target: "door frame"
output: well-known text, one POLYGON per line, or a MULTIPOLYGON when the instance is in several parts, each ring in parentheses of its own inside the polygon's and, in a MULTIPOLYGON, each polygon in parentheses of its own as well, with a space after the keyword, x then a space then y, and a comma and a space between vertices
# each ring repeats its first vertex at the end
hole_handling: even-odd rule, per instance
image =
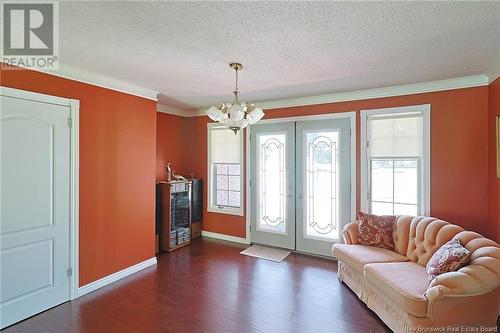
POLYGON ((79 276, 79 104, 79 100, 54 96, 23 90, 0 86, 0 95, 9 97, 46 103, 69 107, 71 120, 70 129, 70 222, 70 233, 69 238, 70 244, 69 253, 71 273, 69 296, 69 301, 78 298, 79 276))
MULTIPOLYGON (((291 122, 323 120, 329 120, 343 118, 347 118, 350 120, 351 132, 351 166, 350 170, 351 176, 351 217, 355 219, 356 213, 356 191, 357 187, 356 180, 356 117, 357 111, 348 111, 346 112, 331 113, 314 115, 276 118, 259 120, 258 124, 265 124, 291 122)), ((251 173, 250 166, 250 132, 249 125, 245 131, 245 195, 246 235, 245 242, 249 244, 251 243, 250 225, 251 223, 251 201, 250 177, 251 173)))

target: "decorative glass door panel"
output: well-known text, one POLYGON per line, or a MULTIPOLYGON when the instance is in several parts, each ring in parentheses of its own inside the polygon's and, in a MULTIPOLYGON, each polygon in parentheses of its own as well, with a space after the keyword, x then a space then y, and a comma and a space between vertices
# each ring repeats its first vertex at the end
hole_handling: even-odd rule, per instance
POLYGON ((317 238, 325 240, 333 240, 338 238, 338 139, 339 135, 338 131, 324 131, 320 132, 306 132, 306 152, 307 156, 306 161, 306 176, 305 180, 306 186, 306 205, 304 237, 311 238, 317 238))
POLYGON ((258 180, 259 194, 259 212, 257 229, 284 234, 286 233, 286 190, 285 186, 286 182, 286 166, 285 162, 286 154, 286 138, 285 134, 272 134, 268 135, 260 135, 258 138, 259 170, 258 180))
POLYGON ((345 224, 351 221, 351 179, 350 175, 351 147, 351 121, 347 118, 316 121, 305 121, 296 123, 296 171, 297 185, 296 214, 297 218, 296 227, 296 250, 327 256, 331 256, 332 243, 341 241, 340 231, 345 224))
POLYGON ((251 215, 251 236, 252 242, 291 249, 295 249, 295 123, 276 124, 252 125, 250 129, 250 159, 251 215))

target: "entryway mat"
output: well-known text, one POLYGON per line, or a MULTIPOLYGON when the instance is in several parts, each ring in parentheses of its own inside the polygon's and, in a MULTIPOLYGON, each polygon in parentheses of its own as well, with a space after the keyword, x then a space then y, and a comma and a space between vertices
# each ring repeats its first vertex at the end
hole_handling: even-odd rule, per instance
POLYGON ((253 245, 248 248, 240 252, 240 254, 273 261, 276 262, 280 262, 284 260, 291 252, 290 251, 280 250, 272 248, 257 245, 253 245))

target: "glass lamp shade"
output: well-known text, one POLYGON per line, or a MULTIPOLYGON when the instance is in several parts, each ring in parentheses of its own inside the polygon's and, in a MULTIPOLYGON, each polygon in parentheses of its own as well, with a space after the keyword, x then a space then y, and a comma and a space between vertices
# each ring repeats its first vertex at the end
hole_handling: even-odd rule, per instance
POLYGON ((252 111, 247 114, 248 123, 253 124, 259 121, 265 114, 261 108, 255 107, 252 111))
POLYGON ((239 121, 243 119, 245 114, 243 109, 241 105, 239 103, 235 103, 228 109, 230 119, 237 121, 239 121))
POLYGON ((246 119, 244 119, 241 121, 240 128, 241 129, 243 129, 247 127, 249 123, 250 122, 246 119))
POLYGON ((224 125, 228 127, 232 130, 233 130, 235 134, 236 134, 238 130, 243 129, 248 126, 248 119, 236 120, 230 118, 226 118, 221 121, 224 125))
POLYGON ((210 116, 208 117, 214 121, 219 121, 219 122, 224 119, 227 118, 227 113, 222 112, 219 108, 215 106, 211 106, 207 111, 207 115, 210 116))

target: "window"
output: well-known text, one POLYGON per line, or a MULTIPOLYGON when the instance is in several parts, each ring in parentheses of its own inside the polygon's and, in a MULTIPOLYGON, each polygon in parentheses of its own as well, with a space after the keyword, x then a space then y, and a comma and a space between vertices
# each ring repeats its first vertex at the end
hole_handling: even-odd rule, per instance
POLYGON ((243 180, 242 176, 243 156, 243 138, 240 130, 236 135, 226 127, 216 124, 208 124, 208 211, 238 215, 243 215, 242 202, 242 194, 243 180))
POLYGON ((362 194, 362 210, 379 215, 429 215, 429 183, 429 105, 418 106, 362 111, 362 194))

